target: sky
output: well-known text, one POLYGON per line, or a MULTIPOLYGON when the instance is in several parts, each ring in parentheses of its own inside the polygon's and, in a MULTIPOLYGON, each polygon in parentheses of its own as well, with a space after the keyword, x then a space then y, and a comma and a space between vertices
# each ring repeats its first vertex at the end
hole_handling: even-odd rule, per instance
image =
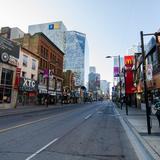
MULTIPOLYGON (((101 78, 110 82, 114 81, 113 80, 113 59, 106 59, 105 56, 115 56, 119 55, 123 56, 127 54, 128 49, 135 45, 139 43, 140 39, 140 31, 144 31, 144 33, 153 33, 157 31, 160 27, 160 14, 159 12, 160 0, 92 0, 0 0, 0 27, 8 26, 11 27, 18 27, 25 32, 29 31, 28 30, 28 25, 35 24, 51 22, 59 21, 63 21, 68 30, 73 30, 81 32, 86 34, 87 39, 89 47, 89 65, 96 67, 97 72, 101 74, 101 78)), ((148 39, 144 41, 147 43, 148 39)))

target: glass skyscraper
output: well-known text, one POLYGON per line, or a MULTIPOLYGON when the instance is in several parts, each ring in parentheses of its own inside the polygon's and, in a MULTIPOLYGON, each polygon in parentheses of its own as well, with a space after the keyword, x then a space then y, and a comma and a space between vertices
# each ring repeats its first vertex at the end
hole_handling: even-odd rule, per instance
POLYGON ((86 35, 82 33, 75 31, 67 31, 65 32, 66 42, 65 54, 64 63, 64 69, 67 70, 71 70, 74 72, 75 76, 75 80, 76 86, 82 86, 86 85, 87 80, 88 76, 89 64, 89 58, 88 45, 86 39, 86 35))
POLYGON ((41 24, 29 25, 28 30, 28 32, 32 35, 38 32, 41 32, 45 34, 56 46, 64 52, 65 46, 65 31, 67 30, 64 24, 62 23, 64 22, 59 21, 57 22, 45 23, 41 24))
POLYGON ((86 86, 88 80, 89 66, 89 57, 88 44, 86 39, 86 35, 82 33, 75 31, 68 31, 63 23, 64 22, 58 21, 60 22, 56 22, 46 23, 42 24, 30 25, 28 29, 28 32, 32 35, 38 32, 41 32, 45 34, 57 47, 63 51, 65 55, 64 58, 64 71, 68 70, 72 70, 73 73, 74 71, 76 87, 77 86, 86 86))

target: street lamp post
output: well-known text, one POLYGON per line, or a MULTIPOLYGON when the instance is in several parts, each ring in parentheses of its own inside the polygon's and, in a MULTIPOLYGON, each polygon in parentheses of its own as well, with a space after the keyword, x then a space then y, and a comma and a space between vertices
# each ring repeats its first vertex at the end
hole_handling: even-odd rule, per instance
MULTIPOLYGON (((119 85, 120 87, 119 92, 120 104, 122 110, 121 97, 121 92, 122 88, 121 83, 121 70, 120 72, 121 68, 120 59, 120 55, 117 56, 118 57, 119 65, 119 85)), ((106 58, 109 58, 116 57, 116 56, 106 56, 106 58)))

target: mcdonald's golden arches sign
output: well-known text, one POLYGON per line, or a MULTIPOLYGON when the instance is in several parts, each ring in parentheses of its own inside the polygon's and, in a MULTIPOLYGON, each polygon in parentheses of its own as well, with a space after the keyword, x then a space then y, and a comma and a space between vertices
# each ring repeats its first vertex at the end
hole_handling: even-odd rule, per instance
POLYGON ((134 57, 135 56, 124 56, 124 62, 126 67, 133 67, 134 57))

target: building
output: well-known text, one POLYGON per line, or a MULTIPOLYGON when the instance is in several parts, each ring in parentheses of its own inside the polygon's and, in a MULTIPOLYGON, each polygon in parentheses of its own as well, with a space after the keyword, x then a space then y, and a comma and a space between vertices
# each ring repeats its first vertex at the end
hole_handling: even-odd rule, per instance
POLYGON ((96 67, 95 66, 91 66, 90 68, 89 66, 89 73, 96 73, 96 67))
POLYGON ((16 69, 18 65, 19 53, 19 46, 15 43, 1 36, 0 37, 0 107, 7 108, 15 107, 16 101, 16 94, 15 85, 16 73, 16 69))
POLYGON ((78 86, 85 86, 87 81, 88 81, 89 60, 88 56, 89 57, 88 47, 86 39, 86 35, 82 33, 74 31, 67 31, 66 34, 66 44, 65 53, 64 66, 64 70, 71 70, 74 72, 75 78, 75 85, 78 86))
POLYGON ((17 88, 18 94, 17 101, 17 105, 36 104, 37 104, 37 100, 38 82, 38 62, 39 56, 37 55, 25 48, 21 47, 20 52, 19 61, 18 59, 19 64, 17 70, 16 68, 17 73, 17 77, 19 72, 19 79, 17 79, 17 88))
POLYGON ((110 83, 105 80, 100 80, 100 88, 102 92, 103 95, 108 98, 110 97, 110 83))
POLYGON ((64 24, 62 24, 64 23, 60 21, 58 22, 45 23, 41 24, 29 25, 28 29, 28 33, 31 33, 29 34, 34 35, 36 33, 41 32, 45 34, 56 46, 64 52, 65 50, 65 31, 67 30, 64 24))
POLYGON ((8 27, 2 27, 0 33, 0 35, 11 40, 19 38, 22 38, 23 37, 25 33, 20 29, 16 27, 12 28, 8 27))
POLYGON ((38 103, 41 104, 50 103, 54 103, 58 100, 62 93, 63 72, 63 58, 64 54, 49 38, 42 33, 37 33, 33 35, 27 34, 25 34, 23 38, 18 39, 14 40, 17 41, 21 43, 23 48, 25 48, 33 53, 40 58, 37 60, 39 61, 38 72, 38 83, 39 81, 38 88, 38 103))
POLYGON ((88 76, 89 81, 88 82, 88 90, 91 94, 92 92, 93 98, 97 100, 98 98, 99 97, 100 97, 102 93, 101 94, 100 83, 100 74, 92 72, 90 72, 88 76))
POLYGON ((75 80, 74 73, 70 70, 65 71, 67 72, 63 72, 63 79, 64 79, 63 84, 63 88, 65 91, 65 89, 70 91, 74 91, 75 87, 75 80))
POLYGON ((86 35, 82 33, 74 31, 68 31, 63 23, 64 22, 58 21, 60 22, 56 22, 46 23, 42 24, 30 25, 28 29, 28 32, 32 35, 38 32, 42 32, 43 33, 59 48, 65 53, 64 62, 64 71, 68 70, 72 70, 73 73, 74 71, 75 79, 75 84, 77 87, 86 85, 88 80, 89 58, 88 43, 87 45, 86 35))
MULTIPOLYGON (((146 81, 147 85, 148 97, 152 102, 155 97, 159 97, 160 95, 160 58, 159 54, 160 50, 159 51, 159 47, 160 41, 159 43, 158 38, 156 42, 156 37, 152 37, 149 41, 145 48, 146 64, 146 81)), ((135 82, 137 87, 136 98, 137 103, 136 101, 138 107, 141 107, 141 103, 145 103, 144 91, 143 76, 143 62, 142 55, 140 54, 135 54, 136 61, 135 65, 136 71, 135 78, 135 82)))

